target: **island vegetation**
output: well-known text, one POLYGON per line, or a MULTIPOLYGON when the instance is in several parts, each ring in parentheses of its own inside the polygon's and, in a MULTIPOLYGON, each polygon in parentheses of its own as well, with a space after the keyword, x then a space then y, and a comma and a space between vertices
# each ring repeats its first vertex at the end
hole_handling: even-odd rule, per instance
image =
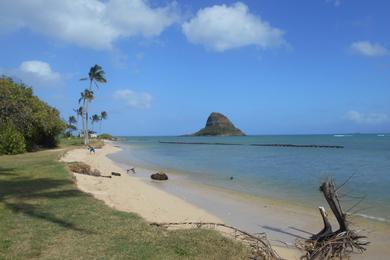
POLYGON ((236 128, 233 124, 226 116, 222 114, 217 112, 214 112, 209 115, 205 127, 192 135, 197 136, 243 136, 245 135, 240 129, 236 128))

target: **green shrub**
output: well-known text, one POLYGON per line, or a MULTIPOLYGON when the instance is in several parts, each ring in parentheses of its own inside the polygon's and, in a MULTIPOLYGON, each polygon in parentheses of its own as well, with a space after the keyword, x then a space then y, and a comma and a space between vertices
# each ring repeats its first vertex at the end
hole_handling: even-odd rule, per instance
POLYGON ((112 135, 105 133, 102 134, 97 137, 100 139, 111 140, 115 140, 117 139, 112 136, 112 135))
POLYGON ((0 154, 8 154, 10 155, 17 154, 25 152, 26 148, 25 141, 23 134, 18 131, 17 130, 13 124, 9 122, 6 123, 1 125, 0 128, 0 154))
POLYGON ((30 151, 40 147, 51 147, 56 146, 58 140, 57 137, 66 127, 65 121, 61 120, 58 110, 41 101, 38 97, 33 95, 32 89, 21 83, 15 83, 12 79, 5 77, 0 77, 0 123, 9 122, 13 124, 17 131, 23 135, 25 141, 26 149, 30 151))

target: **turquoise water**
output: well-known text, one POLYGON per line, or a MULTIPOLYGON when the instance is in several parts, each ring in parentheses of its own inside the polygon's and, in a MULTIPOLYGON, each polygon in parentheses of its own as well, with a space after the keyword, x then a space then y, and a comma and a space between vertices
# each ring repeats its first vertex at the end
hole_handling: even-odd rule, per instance
POLYGON ((333 176, 338 183, 342 183, 354 173, 353 177, 340 191, 345 209, 357 202, 359 197, 365 196, 365 200, 351 211, 383 221, 390 221, 390 135, 357 135, 326 135, 270 136, 221 137, 124 137, 119 140, 123 146, 131 145, 131 149, 124 149, 115 159, 123 163, 175 171, 184 173, 185 177, 193 181, 258 196, 262 196, 289 201, 307 206, 314 207, 324 203, 318 188, 321 182, 329 176, 333 176), (266 144, 333 145, 344 146, 344 149, 316 148, 274 147, 253 146, 249 144, 266 144), (211 145, 163 144, 158 141, 221 143, 238 144, 242 145, 211 145))

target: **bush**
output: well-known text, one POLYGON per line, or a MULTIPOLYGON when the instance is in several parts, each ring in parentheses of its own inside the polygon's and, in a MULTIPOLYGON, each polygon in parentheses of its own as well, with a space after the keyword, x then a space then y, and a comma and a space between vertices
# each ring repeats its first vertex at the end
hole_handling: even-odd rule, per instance
POLYGON ((13 124, 17 131, 23 135, 25 142, 26 149, 30 151, 40 147, 54 147, 57 143, 57 136, 64 130, 66 126, 65 122, 61 120, 58 110, 50 106, 33 95, 32 89, 21 83, 20 84, 16 83, 11 79, 6 77, 0 77, 0 124, 5 124, 5 122, 9 122, 13 124))
POLYGON ((116 138, 109 134, 105 133, 102 134, 97 137, 100 139, 110 140, 114 140, 112 141, 116 140, 116 138))
POLYGON ((7 154, 12 155, 21 153, 25 152, 26 148, 24 136, 19 132, 17 130, 13 124, 9 122, 5 123, 7 124, 3 124, 0 128, 0 154, 7 154))

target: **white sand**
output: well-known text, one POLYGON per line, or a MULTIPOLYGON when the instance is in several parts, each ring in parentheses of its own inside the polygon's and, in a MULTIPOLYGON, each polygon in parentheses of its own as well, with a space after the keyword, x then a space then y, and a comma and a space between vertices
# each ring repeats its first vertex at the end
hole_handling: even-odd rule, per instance
POLYGON ((91 194, 96 198, 103 201, 109 206, 119 210, 137 213, 149 222, 183 222, 187 221, 208 222, 216 222, 223 223, 220 219, 178 197, 172 195, 144 182, 139 178, 128 175, 125 170, 106 157, 107 154, 114 153, 121 149, 113 146, 110 142, 107 142, 102 149, 97 149, 95 154, 90 154, 87 149, 75 149, 67 152, 61 160, 66 162, 79 161, 83 162, 89 165, 94 169, 100 170, 103 175, 111 175, 111 172, 120 172, 121 176, 114 176, 111 178, 104 178, 85 175, 75 173, 78 188, 83 191, 91 194))

